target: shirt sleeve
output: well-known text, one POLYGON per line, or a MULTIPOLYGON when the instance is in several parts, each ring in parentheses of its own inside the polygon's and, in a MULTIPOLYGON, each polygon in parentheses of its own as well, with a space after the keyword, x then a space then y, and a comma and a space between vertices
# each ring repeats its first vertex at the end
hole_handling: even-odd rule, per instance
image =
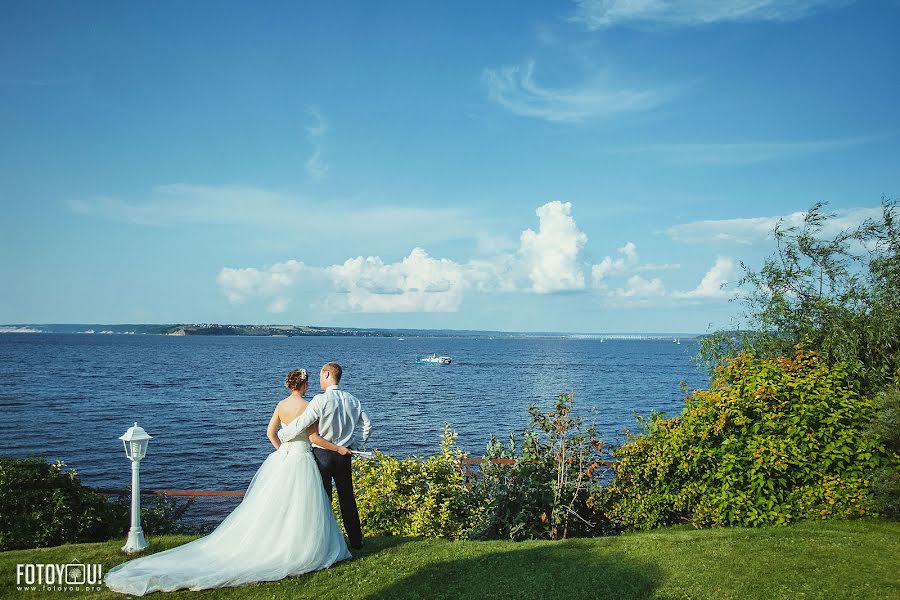
POLYGON ((294 439, 304 431, 311 425, 320 419, 322 410, 321 403, 321 396, 315 396, 304 413, 295 419, 289 424, 281 428, 278 432, 279 439, 283 442, 294 439))
POLYGON ((372 425, 370 420, 367 414, 360 404, 360 418, 362 425, 362 438, 363 442, 367 441, 371 433, 372 429, 372 425))

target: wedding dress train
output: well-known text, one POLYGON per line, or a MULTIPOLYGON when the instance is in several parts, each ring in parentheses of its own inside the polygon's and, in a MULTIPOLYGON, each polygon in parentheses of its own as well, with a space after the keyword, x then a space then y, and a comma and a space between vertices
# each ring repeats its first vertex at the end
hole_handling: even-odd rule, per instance
POLYGON ((135 595, 186 588, 193 590, 239 585, 251 582, 272 581, 328 567, 334 563, 351 557, 323 487, 307 435, 303 435, 285 443, 267 457, 254 476, 241 503, 211 534, 178 547, 127 562, 110 570, 104 580, 110 589, 135 595))

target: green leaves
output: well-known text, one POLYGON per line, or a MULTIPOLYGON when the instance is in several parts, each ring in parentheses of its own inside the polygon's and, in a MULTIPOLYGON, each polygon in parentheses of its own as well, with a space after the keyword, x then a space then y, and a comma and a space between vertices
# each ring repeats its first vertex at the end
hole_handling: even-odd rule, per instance
POLYGON ((426 458, 416 457, 398 459, 376 451, 371 459, 353 461, 354 486, 363 529, 367 535, 388 535, 442 537, 456 539, 464 536, 478 521, 484 507, 477 497, 467 492, 458 465, 462 454, 456 443, 457 434, 445 425, 440 453, 426 458))
POLYGON ((485 459, 515 459, 515 465, 483 463, 472 492, 488 502, 488 509, 481 524, 473 533, 473 537, 518 540, 542 538, 559 539, 574 535, 597 534, 601 532, 599 516, 588 504, 590 489, 597 486, 605 469, 603 444, 598 438, 598 430, 592 425, 586 425, 583 418, 574 414, 574 394, 561 394, 556 399, 551 410, 545 414, 537 404, 529 407, 530 425, 522 435, 521 451, 517 449, 519 437, 511 434, 509 445, 505 447, 494 437, 488 442, 485 459))
POLYGON ((856 372, 843 362, 829 367, 819 354, 798 346, 791 357, 761 358, 741 353, 716 368, 710 390, 696 390, 687 400, 683 413, 676 419, 653 418, 642 426, 644 431, 616 450, 615 479, 603 490, 595 493, 595 504, 603 508, 612 522, 622 527, 641 529, 689 521, 696 526, 785 524, 799 519, 860 516, 872 513, 869 473, 885 460, 876 443, 859 433, 874 416, 874 401, 860 396, 856 372))

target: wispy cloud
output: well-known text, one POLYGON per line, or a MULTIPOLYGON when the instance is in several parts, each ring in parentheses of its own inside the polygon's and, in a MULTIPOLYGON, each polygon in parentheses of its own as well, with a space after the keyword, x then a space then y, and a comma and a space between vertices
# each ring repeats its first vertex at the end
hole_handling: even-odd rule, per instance
MULTIPOLYGON (((155 227, 203 224, 255 227, 267 231, 284 227, 285 223, 321 223, 332 220, 334 216, 328 208, 328 203, 340 203, 342 207, 340 226, 343 234, 357 240, 390 239, 392 235, 410 237, 412 231, 418 243, 476 237, 487 225, 483 220, 460 208, 429 208, 401 205, 362 205, 358 202, 341 198, 322 199, 253 186, 214 186, 177 183, 153 187, 145 197, 136 199, 103 196, 75 199, 66 202, 69 209, 82 215, 138 225, 155 227)), ((313 239, 328 233, 321 228, 308 228, 306 237, 313 239)))
POLYGON ((575 0, 576 10, 572 19, 590 30, 598 30, 621 25, 632 25, 658 27, 690 27, 716 23, 764 21, 781 22, 801 19, 817 11, 848 4, 854 0, 575 0))
POLYGON ((319 110, 314 107, 308 107, 307 112, 316 120, 316 124, 306 127, 306 137, 313 149, 313 153, 305 163, 305 168, 309 176, 314 179, 322 179, 328 176, 329 170, 329 164, 323 159, 323 139, 325 134, 328 130, 328 122, 319 110))
POLYGON ((484 77, 490 99, 517 115, 542 119, 551 122, 581 122, 597 118, 608 117, 619 113, 649 110, 669 100, 672 93, 658 90, 616 87, 600 79, 586 81, 575 87, 554 89, 543 86, 536 81, 534 73, 534 61, 524 67, 510 66, 484 70, 484 77))
MULTIPOLYGON (((806 212, 795 212, 793 213, 774 216, 696 221, 672 226, 663 231, 667 236, 676 241, 692 244, 714 244, 729 243, 747 245, 771 239, 774 228, 781 221, 786 227, 802 225, 806 212)), ((827 236, 834 235, 840 231, 855 227, 868 218, 878 218, 881 214, 881 208, 853 208, 833 211, 836 217, 828 220, 821 235, 827 236)))
POLYGON ((619 154, 655 154, 667 161, 677 164, 717 165, 746 164, 775 160, 785 160, 834 151, 838 151, 877 141, 897 134, 884 134, 849 138, 800 141, 782 141, 727 143, 690 143, 656 144, 611 149, 607 152, 619 154))

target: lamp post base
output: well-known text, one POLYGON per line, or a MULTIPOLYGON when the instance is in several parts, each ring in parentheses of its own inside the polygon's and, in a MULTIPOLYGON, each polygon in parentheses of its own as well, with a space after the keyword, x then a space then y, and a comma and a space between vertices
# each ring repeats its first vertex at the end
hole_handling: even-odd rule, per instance
POLYGON ((139 552, 150 546, 145 539, 141 528, 133 528, 130 529, 126 543, 121 549, 127 553, 134 553, 139 552))

